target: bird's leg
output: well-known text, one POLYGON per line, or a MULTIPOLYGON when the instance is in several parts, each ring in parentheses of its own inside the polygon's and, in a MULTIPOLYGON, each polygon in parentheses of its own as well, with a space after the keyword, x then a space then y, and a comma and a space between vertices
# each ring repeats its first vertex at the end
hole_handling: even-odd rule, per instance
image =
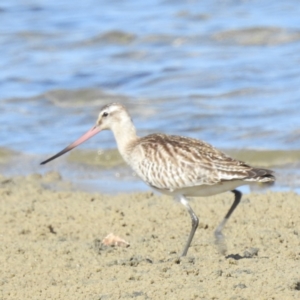
POLYGON ((194 236, 194 235, 199 223, 199 220, 195 213, 189 204, 186 198, 182 195, 179 195, 175 197, 184 205, 188 212, 191 218, 192 222, 192 227, 186 244, 181 255, 181 257, 184 256, 186 256, 187 253, 194 236))
POLYGON ((226 247, 224 235, 223 236, 222 231, 225 225, 233 212, 236 208, 240 202, 242 195, 242 194, 240 191, 236 190, 232 190, 235 196, 234 201, 232 205, 222 221, 221 222, 216 229, 214 233, 215 237, 215 244, 217 245, 218 249, 221 254, 225 254, 227 250, 227 247, 226 247))

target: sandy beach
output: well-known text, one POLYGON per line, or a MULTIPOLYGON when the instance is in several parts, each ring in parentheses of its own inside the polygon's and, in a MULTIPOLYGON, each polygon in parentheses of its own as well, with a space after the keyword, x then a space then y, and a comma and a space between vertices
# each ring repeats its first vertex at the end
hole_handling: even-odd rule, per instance
POLYGON ((75 191, 71 183, 64 182, 58 173, 48 173, 43 176, 35 173, 25 177, 0 178, 1 209, 0 228, 1 243, 0 262, 0 299, 125 299, 129 298, 138 299, 300 299, 300 270, 299 266, 300 254, 300 196, 292 192, 269 192, 258 194, 253 193, 245 195, 241 204, 224 230, 228 249, 226 257, 219 254, 213 240, 213 231, 233 201, 232 193, 228 193, 208 198, 191 199, 191 204, 200 218, 200 224, 187 257, 178 259, 190 229, 190 219, 183 207, 168 197, 154 194, 150 191, 146 193, 119 194, 115 196, 75 191), (105 246, 100 242, 110 233, 114 233, 130 243, 130 247, 115 247, 105 246))

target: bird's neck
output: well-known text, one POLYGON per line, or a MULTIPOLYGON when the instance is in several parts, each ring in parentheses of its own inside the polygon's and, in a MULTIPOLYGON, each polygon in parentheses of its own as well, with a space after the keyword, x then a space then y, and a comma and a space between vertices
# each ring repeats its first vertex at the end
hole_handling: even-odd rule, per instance
POLYGON ((113 129, 113 133, 120 153, 124 160, 128 163, 129 161, 130 154, 135 143, 138 139, 138 138, 136 134, 136 130, 134 125, 131 120, 129 122, 118 124, 121 125, 113 129))

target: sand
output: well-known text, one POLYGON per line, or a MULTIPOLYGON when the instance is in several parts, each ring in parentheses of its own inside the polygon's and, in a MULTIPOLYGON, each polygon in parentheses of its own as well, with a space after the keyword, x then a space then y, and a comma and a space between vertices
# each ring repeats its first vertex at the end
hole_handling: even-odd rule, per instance
POLYGON ((177 258, 186 241, 190 228, 190 219, 183 207, 169 197, 157 195, 151 192, 113 195, 75 191, 71 184, 64 182, 57 173, 50 173, 43 176, 35 174, 24 177, 0 178, 1 211, 0 226, 0 299, 89 299, 93 300, 124 299, 300 299, 300 196, 292 192, 267 192, 263 194, 247 194, 224 230, 228 249, 226 256, 219 254, 213 240, 213 231, 228 209, 233 200, 233 195, 228 193, 208 198, 191 199, 191 204, 200 218, 200 224, 187 257, 181 259, 177 258), (100 242, 108 233, 114 233, 130 243, 130 247, 115 247, 105 246, 100 242))

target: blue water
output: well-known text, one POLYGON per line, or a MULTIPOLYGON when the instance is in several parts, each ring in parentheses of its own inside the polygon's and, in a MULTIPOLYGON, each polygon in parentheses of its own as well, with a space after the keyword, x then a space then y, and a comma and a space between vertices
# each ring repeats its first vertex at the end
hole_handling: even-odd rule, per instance
MULTIPOLYGON (((0 106, 1 146, 28 154, 45 156, 55 153, 78 137, 92 126, 101 106, 112 101, 120 101, 129 108, 140 135, 158 132, 186 135, 203 139, 222 149, 300 149, 300 6, 297 0, 283 1, 210 1, 111 1, 87 0, 74 2, 45 0, 36 1, 2 0, 0 4, 0 106)), ((82 146, 90 149, 115 148, 115 143, 111 134, 106 132, 82 146)))

